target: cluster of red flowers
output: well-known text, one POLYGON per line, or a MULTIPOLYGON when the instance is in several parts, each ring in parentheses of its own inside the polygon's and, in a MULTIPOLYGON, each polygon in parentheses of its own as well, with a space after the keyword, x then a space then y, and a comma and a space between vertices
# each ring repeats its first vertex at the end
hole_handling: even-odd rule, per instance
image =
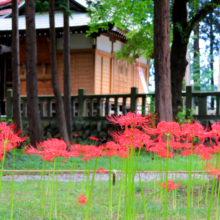
POLYGON ((16 126, 15 124, 11 125, 7 125, 5 122, 1 122, 0 125, 0 162, 2 159, 3 154, 15 148, 21 144, 26 138, 27 137, 21 137, 19 136, 20 132, 20 129, 19 131, 15 131, 16 126))
POLYGON ((170 180, 167 180, 167 183, 166 185, 166 182, 164 183, 163 184, 158 182, 159 186, 160 184, 165 190, 167 188, 169 193, 171 191, 169 190, 174 190, 180 187, 181 183, 174 184, 174 181, 170 180), (167 187, 165 186, 167 185, 167 187))

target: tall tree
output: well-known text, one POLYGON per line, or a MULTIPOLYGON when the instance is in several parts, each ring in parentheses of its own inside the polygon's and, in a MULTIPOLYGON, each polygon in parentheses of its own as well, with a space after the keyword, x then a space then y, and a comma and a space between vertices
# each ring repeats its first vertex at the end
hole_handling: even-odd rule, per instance
POLYGON ((65 142, 69 142, 69 140, 67 130, 66 121, 64 111, 64 107, 62 98, 58 82, 58 79, 57 74, 58 76, 57 67, 56 47, 56 38, 55 23, 54 19, 55 11, 55 4, 53 0, 49 0, 49 11, 50 31, 50 49, 51 69, 51 79, 53 91, 55 96, 56 108, 56 112, 59 125, 60 133, 61 137, 65 142))
POLYGON ((29 124, 29 128, 30 138, 31 144, 35 146, 37 141, 38 142, 43 141, 43 133, 39 111, 38 97, 37 80, 37 71, 36 67, 37 59, 36 36, 35 21, 35 1, 33 0, 26 0, 25 3, 26 28, 26 72, 27 94, 27 111, 29 124))
POLYGON ((18 129, 22 129, 21 111, 20 90, 20 75, 19 56, 19 39, 18 20, 18 1, 16 0, 12 0, 12 77, 13 99, 13 119, 16 124, 18 129))
MULTIPOLYGON (((63 44, 64 42, 63 49, 63 55, 64 81, 63 80, 64 86, 64 105, 65 115, 67 127, 68 136, 70 141, 72 140, 72 123, 71 104, 71 97, 70 78, 70 40, 69 21, 69 13, 68 11, 64 9, 64 27, 63 44)), ((65 0, 66 4, 66 7, 69 8, 69 0, 65 0)))
POLYGON ((165 120, 168 121, 172 121, 172 113, 171 92, 170 57, 170 21, 169 23, 170 15, 170 4, 169 0, 154 0, 154 56, 155 62, 154 60, 155 72, 155 88, 156 108, 157 116, 159 121, 165 120))

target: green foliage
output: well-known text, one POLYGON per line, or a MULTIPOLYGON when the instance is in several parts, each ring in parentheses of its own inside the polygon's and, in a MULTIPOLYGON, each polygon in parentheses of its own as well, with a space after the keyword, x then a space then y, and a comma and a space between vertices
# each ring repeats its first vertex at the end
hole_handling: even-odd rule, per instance
POLYGON ((91 21, 89 25, 90 29, 87 33, 87 36, 95 32, 98 32, 98 29, 101 28, 107 30, 109 27, 109 23, 113 24, 117 27, 122 30, 126 30, 127 27, 130 31, 130 32, 126 34, 127 39, 129 39, 128 43, 126 43, 122 50, 117 53, 117 58, 119 59, 123 57, 125 58, 129 56, 135 58, 140 55, 144 54, 148 59, 153 52, 153 5, 151 0, 142 1, 132 0, 134 1, 128 0, 121 1, 115 0, 96 0, 94 1, 89 1, 89 7, 88 14, 91 18, 91 21))
POLYGON ((188 123, 195 118, 193 118, 193 111, 194 113, 195 109, 188 109, 190 114, 186 119, 186 107, 184 106, 178 106, 179 111, 178 111, 176 119, 178 123, 182 124, 184 123, 188 123))
POLYGON ((149 109, 149 111, 150 115, 152 112, 154 116, 155 114, 155 100, 153 96, 147 95, 146 98, 150 98, 149 109))
POLYGON ((44 1, 44 2, 40 0, 35 0, 35 5, 36 11, 40 11, 38 12, 42 13, 48 10, 49 6, 49 2, 48 1, 44 1))

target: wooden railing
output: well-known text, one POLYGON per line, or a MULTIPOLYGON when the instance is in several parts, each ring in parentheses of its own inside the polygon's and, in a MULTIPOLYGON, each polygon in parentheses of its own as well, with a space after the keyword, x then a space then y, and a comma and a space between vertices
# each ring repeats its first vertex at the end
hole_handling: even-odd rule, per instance
MULTIPOLYGON (((71 108, 73 117, 93 117, 97 118, 104 117, 107 115, 114 114, 120 115, 121 113, 125 114, 129 111, 139 111, 143 115, 147 114, 149 108, 147 105, 147 97, 154 97, 154 94, 151 93, 147 94, 138 94, 138 89, 132 86, 130 94, 111 94, 91 95, 87 94, 85 89, 78 89, 78 95, 71 95, 71 108)), ((220 92, 193 92, 193 86, 187 86, 186 92, 182 92, 182 94, 186 108, 186 116, 190 116, 190 111, 194 105, 194 99, 197 98, 198 106, 197 105, 198 115, 194 112, 193 116, 199 120, 216 120, 220 119, 220 92), (212 111, 213 115, 207 114, 210 112, 207 108, 207 101, 210 96, 214 97, 215 101, 215 109, 212 111)), ((49 119, 55 116, 55 100, 54 96, 47 96, 41 95, 37 97, 39 98, 40 115, 42 119, 49 119)), ((12 90, 7 90, 7 117, 8 119, 12 118, 12 90)), ((27 118, 27 96, 21 96, 22 110, 22 117, 23 119, 27 118)))
MULTIPOLYGON (((93 117, 98 118, 107 116, 113 113, 114 114, 120 115, 121 113, 125 114, 129 111, 135 111, 139 110, 144 116, 147 112, 147 99, 146 94, 138 94, 138 89, 132 86, 130 94, 111 94, 91 95, 87 94, 85 89, 78 89, 78 95, 71 95, 71 108, 73 117, 93 117)), ((56 113, 55 110, 55 97, 51 96, 39 95, 38 98, 39 99, 40 115, 42 119, 48 119, 54 117, 56 113)), ((12 118, 12 101, 13 99, 12 94, 12 90, 7 90, 7 118, 12 118)), ((27 96, 21 96, 21 103, 22 117, 23 119, 27 118, 27 96)), ((154 96, 154 94, 147 94, 150 96, 154 96)))

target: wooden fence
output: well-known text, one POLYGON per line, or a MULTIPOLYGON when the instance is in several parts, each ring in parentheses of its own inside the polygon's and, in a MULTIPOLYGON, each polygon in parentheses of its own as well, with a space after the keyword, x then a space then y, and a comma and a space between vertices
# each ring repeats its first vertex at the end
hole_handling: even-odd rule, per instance
MULTIPOLYGON (((85 89, 78 89, 78 95, 71 95, 71 105, 72 113, 73 117, 82 117, 101 118, 111 114, 115 114, 120 115, 121 113, 125 114, 129 111, 139 111, 144 115, 148 113, 147 97, 154 97, 154 94, 151 93, 147 94, 138 94, 138 89, 132 86, 130 94, 111 94, 91 95, 87 94, 85 89)), ((199 120, 216 120, 220 119, 220 92, 193 92, 193 86, 187 86, 186 91, 182 93, 182 94, 186 108, 186 116, 190 116, 190 110, 194 105, 194 100, 197 99, 198 107, 197 105, 198 112, 196 115, 195 111, 193 116, 199 120), (207 103, 211 96, 215 98, 215 109, 210 112, 208 109, 207 103)), ((40 115, 42 119, 50 119, 55 116, 55 100, 54 96, 48 96, 40 95, 39 98, 40 115)), ((7 93, 7 115, 6 115, 8 119, 12 118, 12 90, 8 90, 7 93)), ((27 96, 21 96, 22 119, 27 119, 27 96)))

